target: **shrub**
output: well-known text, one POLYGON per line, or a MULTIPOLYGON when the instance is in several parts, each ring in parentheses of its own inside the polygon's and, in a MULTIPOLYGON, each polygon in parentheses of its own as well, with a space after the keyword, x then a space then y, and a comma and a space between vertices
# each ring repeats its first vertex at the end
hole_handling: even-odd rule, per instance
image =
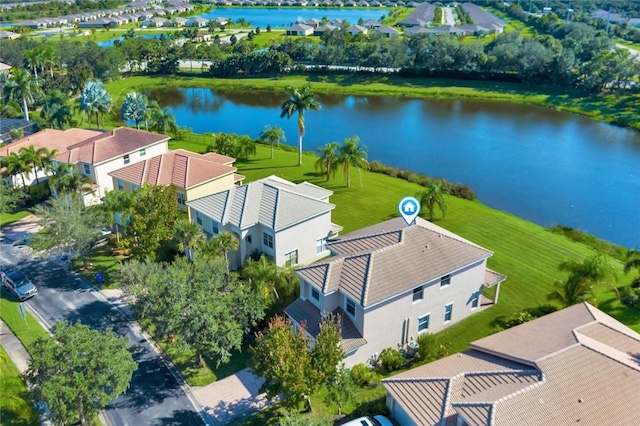
POLYGON ((355 411, 352 415, 353 417, 370 416, 380 415, 389 416, 389 410, 386 404, 385 397, 367 401, 367 402, 358 406, 355 411))
POLYGON ((640 310, 640 288, 634 288, 630 286, 625 286, 620 292, 620 299, 622 303, 628 306, 633 307, 640 310))
POLYGON ((350 373, 352 379, 358 386, 362 387, 366 386, 373 387, 377 386, 381 381, 381 375, 372 370, 364 364, 360 363, 353 366, 350 373))
POLYGON ((448 355, 449 351, 448 344, 440 340, 437 336, 430 333, 424 333, 419 335, 416 341, 419 345, 417 353, 420 363, 435 361, 448 355))
POLYGON ((474 192, 469 185, 463 184, 454 183, 449 190, 450 194, 459 198, 470 200, 475 200, 476 196, 475 192, 474 192))
POLYGON ((390 372, 394 371, 398 369, 403 365, 405 361, 403 356, 397 349, 393 348, 386 348, 381 352, 380 357, 380 362, 382 366, 386 372, 390 372))

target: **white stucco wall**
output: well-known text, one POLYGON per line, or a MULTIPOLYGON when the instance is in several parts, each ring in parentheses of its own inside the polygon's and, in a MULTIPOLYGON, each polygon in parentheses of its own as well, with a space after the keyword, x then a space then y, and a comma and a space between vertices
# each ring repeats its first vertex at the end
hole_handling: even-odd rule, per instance
POLYGON ((325 256, 329 252, 317 253, 317 240, 327 236, 331 228, 331 213, 330 211, 303 222, 277 232, 274 239, 274 261, 281 266, 285 265, 285 254, 294 250, 298 249, 298 265, 304 265, 309 264, 325 256))

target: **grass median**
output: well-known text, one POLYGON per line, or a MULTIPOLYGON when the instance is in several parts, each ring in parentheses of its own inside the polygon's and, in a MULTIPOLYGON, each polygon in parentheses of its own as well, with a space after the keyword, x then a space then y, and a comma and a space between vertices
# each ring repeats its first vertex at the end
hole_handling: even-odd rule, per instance
POLYGON ((0 384, 2 397, 0 399, 0 419, 2 425, 31 425, 35 426, 40 424, 37 413, 31 402, 26 385, 17 368, 13 363, 6 351, 0 345, 0 384))

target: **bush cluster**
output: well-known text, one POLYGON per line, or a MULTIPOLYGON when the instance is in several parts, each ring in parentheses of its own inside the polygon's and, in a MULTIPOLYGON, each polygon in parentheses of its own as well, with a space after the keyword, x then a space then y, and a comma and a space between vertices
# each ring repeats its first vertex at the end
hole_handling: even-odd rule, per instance
POLYGON ((439 178, 431 177, 408 170, 385 165, 378 161, 369 162, 369 170, 373 172, 385 174, 389 176, 403 179, 413 183, 416 183, 424 187, 434 184, 438 184, 448 193, 459 198, 470 200, 476 200, 476 195, 474 192, 468 185, 459 183, 452 182, 439 178))
POLYGON ((447 356, 449 353, 449 344, 443 341, 435 335, 430 333, 424 333, 419 335, 416 341, 419 345, 417 352, 417 357, 420 364, 431 362, 447 356))
POLYGON ((620 301, 626 305, 640 310, 640 287, 626 286, 620 292, 620 301))
POLYGON ((352 379, 358 386, 363 387, 367 386, 370 387, 375 387, 381 382, 382 376, 376 372, 372 370, 364 364, 360 363, 355 365, 351 368, 350 374, 352 379))
POLYGON ((385 348, 381 353, 379 358, 382 368, 388 373, 392 372, 398 369, 404 365, 405 361, 404 357, 397 349, 393 348, 385 348))

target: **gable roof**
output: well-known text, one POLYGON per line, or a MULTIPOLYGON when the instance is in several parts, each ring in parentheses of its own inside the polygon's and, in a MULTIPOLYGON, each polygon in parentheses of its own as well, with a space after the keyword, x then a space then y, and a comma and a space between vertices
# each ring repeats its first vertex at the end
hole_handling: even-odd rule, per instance
POLYGON ((233 173, 238 169, 215 161, 220 157, 229 158, 215 153, 199 154, 179 149, 112 171, 109 175, 140 186, 144 184, 159 185, 173 185, 180 188, 187 189, 233 173))
POLYGON ((347 235, 329 242, 329 247, 337 256, 297 270, 299 275, 327 294, 337 291, 341 291, 365 307, 372 305, 431 281, 491 256, 491 252, 433 224, 426 225, 423 220, 417 221, 415 226, 407 227, 399 217, 347 235))
POLYGON ((4 157, 14 152, 18 152, 22 148, 32 145, 37 149, 44 147, 50 150, 56 149, 60 152, 66 152, 67 148, 83 141, 100 135, 104 132, 92 130, 75 128, 71 128, 63 131, 55 129, 45 129, 4 146, 0 147, 0 157, 4 157))
POLYGON ((386 389, 416 423, 423 425, 436 425, 443 419, 454 424, 456 413, 469 425, 558 424, 625 424, 628 420, 640 416, 640 399, 636 398, 640 385, 640 335, 592 306, 582 303, 548 315, 472 343, 470 351, 450 356, 383 380, 386 389), (442 383, 446 384, 446 391, 440 390, 442 383), (516 358, 523 359, 526 363, 518 363, 516 358))
POLYGON ((242 229, 252 226, 259 223, 266 227, 277 231, 333 210, 336 206, 318 198, 310 196, 306 184, 290 185, 285 185, 280 178, 273 176, 267 178, 236 187, 187 202, 188 206, 206 215, 222 224, 229 223, 242 229))
POLYGON ((60 153, 54 160, 67 163, 73 163, 82 162, 92 164, 98 164, 107 160, 113 159, 163 141, 167 141, 170 137, 163 135, 157 134, 131 128, 121 127, 110 131, 102 132, 100 134, 67 147, 67 151, 60 153))

